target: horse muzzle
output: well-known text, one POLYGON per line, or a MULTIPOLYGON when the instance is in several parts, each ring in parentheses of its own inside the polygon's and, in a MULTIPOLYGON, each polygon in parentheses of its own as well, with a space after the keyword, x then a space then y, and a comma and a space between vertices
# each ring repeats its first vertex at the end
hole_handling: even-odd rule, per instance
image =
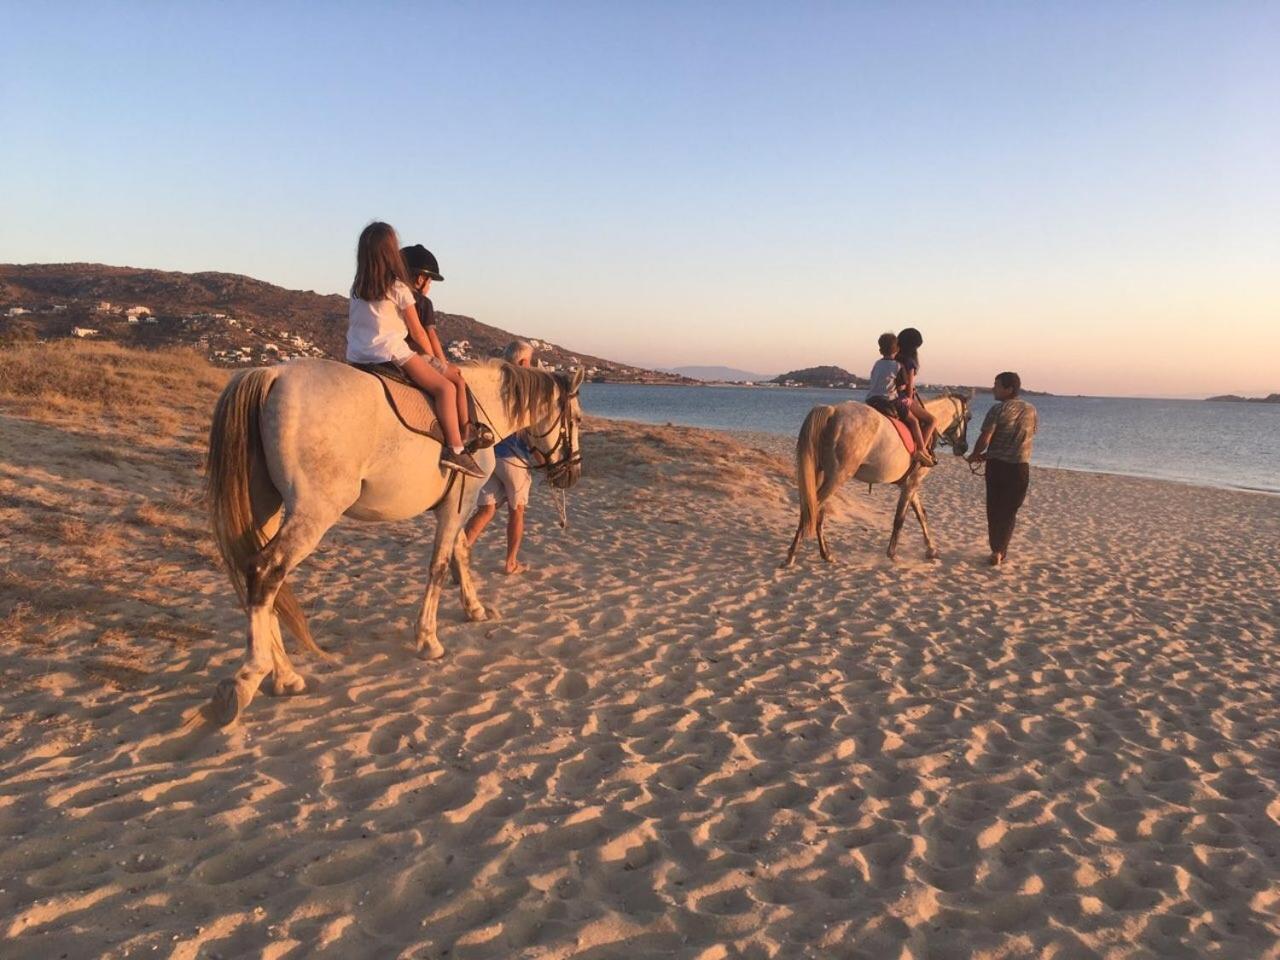
POLYGON ((574 486, 578 481, 580 477, 581 468, 579 464, 574 464, 557 471, 549 477, 550 483, 555 487, 561 489, 568 489, 574 486))

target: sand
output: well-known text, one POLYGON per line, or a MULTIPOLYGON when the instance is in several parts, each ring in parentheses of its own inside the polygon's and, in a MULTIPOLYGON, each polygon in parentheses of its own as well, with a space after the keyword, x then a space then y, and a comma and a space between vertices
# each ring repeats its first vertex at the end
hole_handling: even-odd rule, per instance
POLYGON ((319 641, 339 658, 331 665, 296 657, 314 689, 300 699, 259 698, 234 728, 207 728, 196 712, 240 657, 244 623, 205 537, 199 499, 199 429, 120 438, 119 420, 0 417, 0 957, 126 957, 723 958, 1280 957, 1280 728, 1277 724, 1280 498, 1037 468, 1006 568, 987 569, 980 482, 948 458, 924 489, 943 560, 926 563, 918 530, 909 524, 896 565, 883 558, 894 491, 850 488, 829 535, 840 562, 827 567, 810 544, 793 570, 777 570, 796 520, 786 441, 591 421, 583 480, 569 498, 570 529, 559 530, 546 488, 535 487, 521 578, 502 575, 502 523, 495 523, 476 549, 483 598, 503 613, 499 621, 467 625, 452 590, 441 605, 442 663, 419 663, 410 649, 430 521, 338 527, 294 579, 319 641))

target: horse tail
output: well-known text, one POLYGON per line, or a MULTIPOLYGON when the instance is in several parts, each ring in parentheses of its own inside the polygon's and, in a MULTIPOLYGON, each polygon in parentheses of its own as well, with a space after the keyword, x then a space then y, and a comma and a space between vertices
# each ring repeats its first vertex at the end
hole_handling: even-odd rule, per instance
POLYGON ((796 452, 796 477, 799 491, 800 507, 800 528, 805 538, 815 536, 818 516, 817 488, 818 484, 817 447, 826 426, 835 411, 833 406, 825 405, 812 408, 804 421, 797 441, 796 452))
MULTIPOLYGON (((254 556, 266 546, 267 538, 254 516, 250 491, 250 479, 255 469, 265 472, 260 430, 260 415, 277 373, 268 367, 237 373, 220 395, 213 414, 206 467, 206 495, 212 530, 219 553, 242 605, 248 608, 249 598, 245 571, 254 556)), ((314 641, 299 603, 286 581, 276 594, 274 611, 283 624, 305 649, 327 657, 314 641)))

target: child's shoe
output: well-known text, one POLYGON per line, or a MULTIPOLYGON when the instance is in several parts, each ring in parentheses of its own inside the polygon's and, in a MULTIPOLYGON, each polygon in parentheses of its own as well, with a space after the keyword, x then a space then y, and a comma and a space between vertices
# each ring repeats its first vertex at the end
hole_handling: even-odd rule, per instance
POLYGON ((484 478, 485 474, 471 454, 464 450, 460 453, 455 453, 450 449, 446 448, 442 454, 440 464, 442 468, 455 471, 474 478, 480 479, 484 478))

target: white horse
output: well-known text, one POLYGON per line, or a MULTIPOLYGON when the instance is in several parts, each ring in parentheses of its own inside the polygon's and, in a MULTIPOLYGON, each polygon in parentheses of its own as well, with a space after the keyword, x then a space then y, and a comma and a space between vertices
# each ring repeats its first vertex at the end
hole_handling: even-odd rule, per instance
MULTIPOLYGON (((280 620, 304 647, 325 657, 310 635, 304 614, 286 582, 287 575, 314 550, 327 530, 344 515, 364 521, 402 520, 433 509, 437 522, 426 592, 416 627, 418 656, 435 660, 445 653, 437 637, 436 616, 443 579, 452 560, 468 619, 481 621, 490 615, 478 597, 469 570, 469 550, 461 529, 484 481, 447 475, 439 466, 441 444, 404 427, 389 405, 380 381, 366 372, 332 361, 303 360, 237 374, 220 395, 212 421, 207 472, 207 493, 215 540, 248 617, 247 652, 234 677, 221 680, 211 703, 215 717, 222 724, 232 723, 250 702, 269 672, 273 695, 300 694, 306 687, 283 648, 280 620)), ((565 489, 577 481, 580 469, 578 390, 583 371, 568 377, 494 361, 464 366, 464 375, 477 400, 478 413, 500 438, 529 429, 533 446, 545 459, 550 482, 565 489)), ((494 469, 491 449, 476 454, 486 472, 494 469)))
MULTIPOLYGON (((930 469, 913 462, 891 420, 863 402, 849 401, 840 404, 815 406, 805 418, 796 446, 797 478, 800 497, 800 520, 782 567, 792 565, 800 540, 816 536, 823 560, 833 561, 823 533, 826 502, 850 477, 866 484, 895 483, 901 488, 887 553, 893 559, 908 505, 912 508, 920 524, 927 545, 927 559, 936 559, 939 555, 928 528, 926 513, 919 497, 919 489, 930 469)), ((946 394, 923 403, 937 423, 938 435, 959 456, 968 449, 969 396, 946 394)))

